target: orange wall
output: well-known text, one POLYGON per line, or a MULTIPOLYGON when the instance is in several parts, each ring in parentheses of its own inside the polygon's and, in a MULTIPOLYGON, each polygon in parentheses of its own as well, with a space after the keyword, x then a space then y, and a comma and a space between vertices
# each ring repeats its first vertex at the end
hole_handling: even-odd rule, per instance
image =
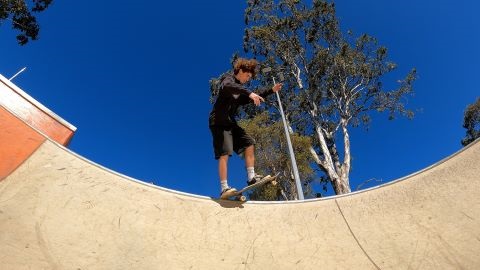
POLYGON ((42 135, 39 134, 27 125, 0 106, 0 180, 2 180, 12 172, 38 148, 42 144, 45 139, 42 135))
POLYGON ((0 180, 4 179, 29 157, 45 140, 44 135, 57 142, 65 146, 69 143, 75 131, 75 127, 66 122, 62 119, 51 112, 12 83, 0 75, 0 180))
POLYGON ((73 136, 74 131, 65 126, 48 114, 33 104, 15 91, 13 89, 10 85, 2 80, 0 83, 0 104, 16 115, 22 120, 36 128, 52 139, 63 145, 67 145, 73 136))

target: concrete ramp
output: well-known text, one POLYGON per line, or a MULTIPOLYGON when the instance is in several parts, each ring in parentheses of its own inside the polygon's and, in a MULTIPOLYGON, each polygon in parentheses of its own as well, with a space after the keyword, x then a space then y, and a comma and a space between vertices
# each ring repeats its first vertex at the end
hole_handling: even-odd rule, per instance
POLYGON ((478 143, 423 171, 390 184, 346 196, 300 202, 280 203, 248 203, 222 202, 203 197, 188 195, 148 185, 113 172, 87 161, 54 142, 46 140, 22 165, 0 183, 0 260, 3 269, 261 269, 480 269, 480 168, 479 163, 480 147, 478 143))
MULTIPOLYGON (((71 137, 69 130, 55 141, 43 132, 58 124, 41 125, 42 131, 28 121, 31 117, 22 117, 5 106, 0 100, 0 162, 9 162, 0 176, 0 269, 72 269, 76 270, 99 269, 345 269, 480 269, 480 141, 446 159, 417 173, 379 187, 343 196, 297 202, 251 202, 243 204, 187 194, 153 186, 114 172, 93 163, 73 153, 60 144, 71 137)), ((14 88, 7 81, 4 87, 14 88)))

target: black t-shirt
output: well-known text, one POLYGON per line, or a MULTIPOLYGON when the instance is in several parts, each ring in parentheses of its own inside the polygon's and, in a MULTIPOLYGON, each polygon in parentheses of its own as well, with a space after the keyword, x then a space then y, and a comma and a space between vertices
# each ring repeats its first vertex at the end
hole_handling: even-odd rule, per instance
MULTIPOLYGON (((219 93, 209 117, 209 125, 212 126, 214 125, 219 126, 229 127, 236 124, 235 118, 237 113, 238 107, 253 102, 248 96, 252 93, 245 87, 231 74, 227 74, 221 83, 219 93)), ((273 90, 267 88, 260 90, 260 96, 265 97, 273 93, 273 90)))

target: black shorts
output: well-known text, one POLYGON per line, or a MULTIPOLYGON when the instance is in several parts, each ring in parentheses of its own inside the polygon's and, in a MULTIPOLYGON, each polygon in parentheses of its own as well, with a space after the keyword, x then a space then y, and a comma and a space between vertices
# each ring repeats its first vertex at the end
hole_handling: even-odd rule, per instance
POLYGON ((240 155, 244 152, 246 148, 250 146, 255 144, 255 140, 249 135, 240 127, 238 125, 234 125, 234 126, 227 128, 219 126, 210 126, 210 130, 212 134, 214 151, 215 155, 215 159, 219 159, 222 156, 227 155, 231 156, 234 152, 240 155))

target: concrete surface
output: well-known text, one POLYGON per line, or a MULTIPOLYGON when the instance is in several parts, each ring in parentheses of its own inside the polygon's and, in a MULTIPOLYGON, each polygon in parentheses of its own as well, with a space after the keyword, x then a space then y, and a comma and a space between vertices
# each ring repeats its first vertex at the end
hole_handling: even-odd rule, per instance
POLYGON ((382 186, 344 196, 300 202, 268 203, 251 202, 244 204, 220 201, 168 190, 143 183, 101 167, 71 152, 48 138, 26 161, 0 183, 0 269, 255 269, 480 269, 480 146, 479 142, 422 171, 382 186))

